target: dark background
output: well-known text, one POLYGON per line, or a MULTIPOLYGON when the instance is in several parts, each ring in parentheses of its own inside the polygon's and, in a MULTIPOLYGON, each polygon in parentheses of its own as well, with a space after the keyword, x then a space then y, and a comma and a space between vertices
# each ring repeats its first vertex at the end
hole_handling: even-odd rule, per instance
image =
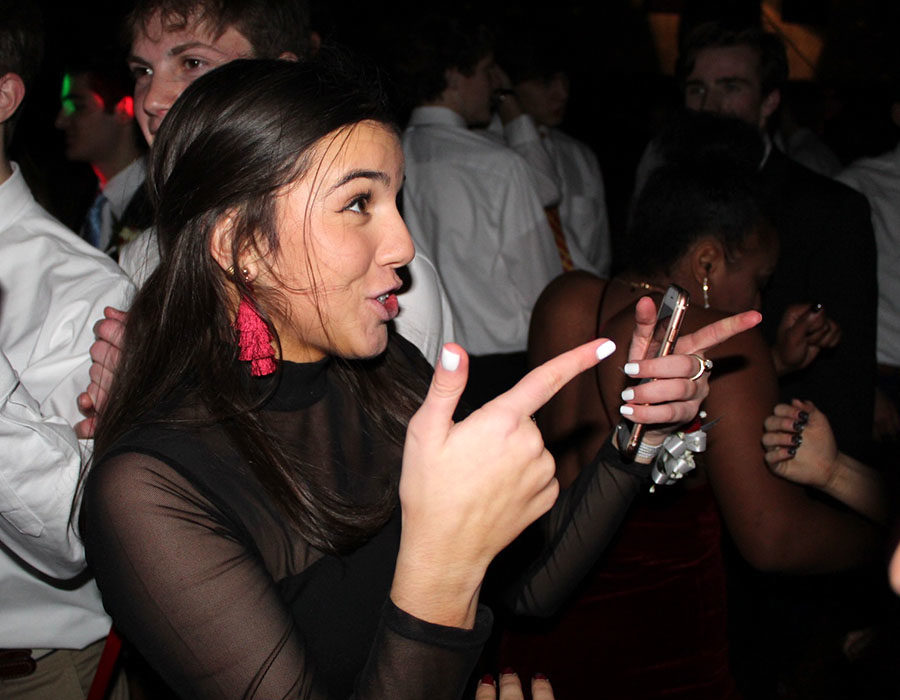
MULTIPOLYGON (((540 18, 548 39, 566 47, 566 60, 572 83, 570 105, 564 129, 588 143, 597 152, 604 174, 613 233, 622 234, 636 164, 644 147, 680 99, 672 78, 662 73, 650 26, 650 12, 678 13, 682 30, 706 19, 726 17, 748 23, 760 22, 760 0, 555 0, 527 16, 540 18)), ((896 79, 900 30, 900 4, 894 0, 786 0, 767 4, 767 10, 780 9, 783 21, 808 25, 825 43, 815 70, 816 80, 828 90, 829 102, 825 139, 845 163, 864 155, 873 155, 894 146, 897 134, 884 120, 883 87, 896 79)), ((90 0, 61 7, 44 0, 47 50, 41 79, 31 92, 12 148, 13 157, 24 164, 38 198, 69 226, 77 228, 97 188, 88 166, 66 163, 62 155, 63 140, 52 124, 59 106, 59 85, 67 55, 117 41, 128 3, 105 0, 90 0)), ((339 41, 379 65, 405 20, 432 6, 475 11, 498 33, 526 9, 522 5, 494 0, 475 3, 379 2, 312 0, 312 24, 327 41, 339 41)))

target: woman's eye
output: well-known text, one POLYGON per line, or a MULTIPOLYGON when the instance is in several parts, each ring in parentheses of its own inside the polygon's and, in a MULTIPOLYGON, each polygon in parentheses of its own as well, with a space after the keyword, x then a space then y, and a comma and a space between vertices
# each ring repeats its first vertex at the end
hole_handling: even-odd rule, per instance
POLYGON ((194 58, 185 58, 183 62, 184 67, 189 70, 196 70, 204 65, 204 61, 200 59, 194 58))
POLYGON ((347 211, 363 214, 366 213, 369 200, 369 195, 362 195, 353 199, 346 208, 347 211))

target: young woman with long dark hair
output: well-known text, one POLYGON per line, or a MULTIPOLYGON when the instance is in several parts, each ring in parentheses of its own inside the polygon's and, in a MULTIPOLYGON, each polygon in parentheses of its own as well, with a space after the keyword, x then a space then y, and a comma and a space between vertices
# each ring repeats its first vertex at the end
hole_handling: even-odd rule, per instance
MULTIPOLYGON (((205 75, 187 89, 163 122, 153 147, 150 181, 156 201, 162 263, 140 292, 128 316, 122 359, 96 434, 96 461, 85 481, 81 525, 90 563, 116 626, 179 693, 190 698, 289 697, 459 698, 490 627, 490 612, 477 602, 485 572, 496 554, 545 511, 548 548, 510 594, 514 609, 550 607, 595 557, 640 484, 607 443, 575 486, 560 496, 552 462, 530 417, 560 385, 613 350, 604 339, 593 340, 532 372, 509 392, 459 422, 453 422, 468 367, 464 349, 449 343, 429 385, 431 368, 411 345, 388 328, 398 310, 396 270, 411 259, 414 248, 394 202, 403 179, 403 152, 378 90, 367 82, 316 62, 236 61, 205 75)), ((686 380, 697 371, 697 358, 681 354, 640 364, 642 374, 657 377, 655 405, 635 405, 635 419, 662 425, 646 438, 659 443, 673 425, 692 417, 707 389, 706 379, 686 380)), ((735 317, 684 338, 678 352, 697 353, 759 321, 754 313, 735 317)), ((641 353, 655 313, 649 300, 639 308, 633 355, 641 353)))

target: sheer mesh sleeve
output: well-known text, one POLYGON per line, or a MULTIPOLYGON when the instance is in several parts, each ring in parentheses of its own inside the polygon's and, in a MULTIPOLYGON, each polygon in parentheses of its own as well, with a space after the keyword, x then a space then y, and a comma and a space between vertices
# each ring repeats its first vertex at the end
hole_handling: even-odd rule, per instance
MULTIPOLYGON (((97 465, 89 477, 82 512, 82 529, 89 558, 107 608, 121 632, 132 641, 176 692, 187 698, 335 698, 316 672, 297 626, 254 542, 248 540, 238 516, 199 490, 168 464, 149 456, 131 452, 117 455, 97 465)), ((490 612, 482 607, 473 631, 435 626, 407 615, 385 600, 366 663, 356 680, 354 698, 458 698, 491 627, 490 612)))
POLYGON ((618 452, 608 439, 589 466, 582 469, 576 481, 562 493, 553 508, 538 522, 536 530, 525 537, 525 546, 534 548, 536 539, 540 555, 526 570, 523 576, 504 592, 504 602, 511 611, 520 615, 549 616, 554 613, 596 562, 615 535, 643 482, 639 477, 616 467, 622 463, 618 452))

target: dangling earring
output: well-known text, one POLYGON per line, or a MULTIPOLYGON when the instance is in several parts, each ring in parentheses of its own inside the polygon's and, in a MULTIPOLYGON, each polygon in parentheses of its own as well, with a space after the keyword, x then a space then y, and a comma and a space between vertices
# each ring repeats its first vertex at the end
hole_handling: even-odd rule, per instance
POLYGON ((705 276, 702 283, 702 290, 704 303, 703 308, 708 309, 710 308, 709 299, 709 289, 710 289, 708 276, 705 276))
POLYGON ((268 327, 257 311, 252 301, 248 297, 242 296, 234 326, 238 333, 239 360, 251 362, 251 376, 265 376, 276 371, 275 351, 271 344, 272 336, 268 327))

